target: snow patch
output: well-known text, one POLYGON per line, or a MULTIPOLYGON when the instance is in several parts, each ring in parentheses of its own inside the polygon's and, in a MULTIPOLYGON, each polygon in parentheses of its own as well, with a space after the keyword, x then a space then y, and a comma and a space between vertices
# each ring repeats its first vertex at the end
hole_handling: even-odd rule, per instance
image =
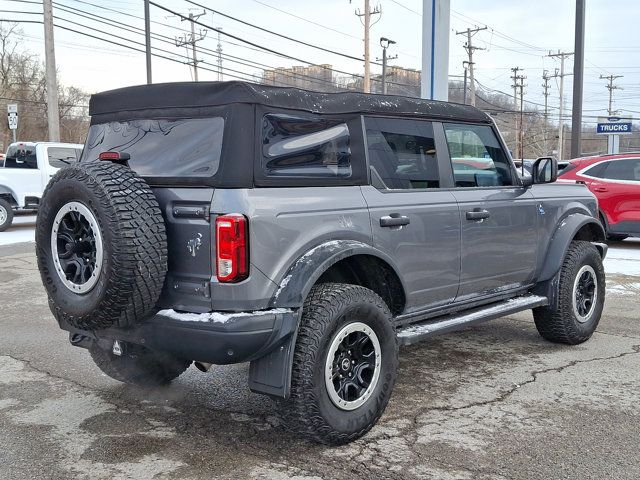
POLYGON ((170 309, 161 311, 157 314, 175 320, 189 322, 222 323, 227 323, 241 317, 254 316, 258 316, 274 314, 284 314, 294 312, 290 309, 282 308, 274 308, 276 309, 254 311, 252 312, 209 312, 200 314, 176 312, 175 310, 170 309))

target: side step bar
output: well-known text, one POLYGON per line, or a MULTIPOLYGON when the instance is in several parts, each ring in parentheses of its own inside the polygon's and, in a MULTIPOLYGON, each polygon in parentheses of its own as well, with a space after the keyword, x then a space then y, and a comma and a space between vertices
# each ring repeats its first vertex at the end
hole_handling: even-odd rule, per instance
POLYGON ((397 333, 398 341, 401 346, 414 344, 435 335, 452 331, 526 310, 542 306, 548 305, 548 300, 545 296, 525 295, 469 310, 453 315, 448 315, 441 318, 428 320, 399 329, 397 333))

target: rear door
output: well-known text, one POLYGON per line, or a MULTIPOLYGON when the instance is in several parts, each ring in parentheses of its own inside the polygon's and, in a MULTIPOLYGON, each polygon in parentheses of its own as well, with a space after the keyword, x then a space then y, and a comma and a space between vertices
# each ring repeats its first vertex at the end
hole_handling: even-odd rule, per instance
POLYGON ((492 127, 488 125, 474 125, 459 123, 448 123, 443 125, 455 186, 453 193, 460 207, 461 227, 461 263, 460 286, 457 299, 463 301, 472 297, 489 296, 530 283, 535 272, 537 255, 537 217, 539 213, 537 203, 530 190, 521 186, 513 166, 492 127))
POLYGON ((7 152, 4 168, 2 172, 8 187, 15 193, 17 201, 20 207, 25 207, 25 198, 30 197, 40 198, 46 184, 43 179, 43 172, 38 163, 37 145, 31 144, 22 144, 18 143, 10 146, 7 152))
POLYGON ((443 305, 454 301, 458 288, 460 244, 460 218, 457 204, 452 192, 443 185, 440 176, 441 151, 447 147, 444 143, 437 144, 434 138, 433 125, 430 121, 370 117, 365 119, 369 164, 371 172, 371 185, 361 188, 369 209, 375 246, 394 259, 407 289, 407 313, 429 306, 443 305))
POLYGON ((589 186, 599 199, 600 207, 606 214, 611 233, 618 231, 622 233, 640 233, 640 158, 630 158, 624 159, 612 160, 606 163, 604 168, 597 172, 601 178, 593 178, 589 186))

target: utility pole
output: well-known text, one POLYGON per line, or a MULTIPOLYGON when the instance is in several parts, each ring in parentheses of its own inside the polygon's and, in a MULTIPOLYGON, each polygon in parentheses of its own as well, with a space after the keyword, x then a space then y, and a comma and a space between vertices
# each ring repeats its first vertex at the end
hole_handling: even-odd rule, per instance
POLYGON ((58 88, 57 83, 53 23, 52 0, 43 0, 44 31, 45 49, 46 82, 48 129, 49 142, 60 142, 60 126, 58 96, 58 88))
POLYGON ((150 11, 149 0, 144 0, 144 6, 145 28, 145 45, 146 67, 147 84, 151 84, 152 82, 151 50, 150 19, 150 11))
POLYGON ((474 71, 473 52, 476 50, 484 50, 484 48, 476 47, 472 46, 472 36, 479 31, 485 30, 489 27, 485 26, 486 27, 477 27, 473 29, 469 28, 466 31, 456 32, 456 35, 467 35, 467 40, 464 46, 466 51, 468 55, 469 73, 469 78, 471 89, 471 100, 470 104, 475 107, 475 95, 476 91, 474 75, 474 71))
POLYGON ((514 82, 512 86, 514 89, 514 95, 515 95, 517 104, 519 104, 519 119, 517 123, 517 132, 516 151, 522 162, 524 159, 523 124, 524 112, 524 103, 523 99, 525 86, 524 81, 527 77, 516 73, 521 70, 518 66, 511 69, 514 73, 512 78, 514 82), (519 95, 519 101, 517 100, 519 95))
POLYGON ((363 93, 370 93, 370 49, 369 40, 371 24, 371 15, 381 14, 381 10, 379 6, 376 6, 372 11, 370 8, 370 0, 364 0, 364 12, 361 12, 359 8, 355 11, 355 15, 361 18, 364 28, 364 60, 365 64, 363 88, 363 93))
POLYGON ((514 108, 517 109, 518 107, 517 85, 518 79, 518 72, 522 69, 518 67, 513 67, 515 68, 511 68, 512 73, 514 74, 510 77, 513 81, 512 88, 513 88, 514 108))
POLYGON ((584 63, 585 12, 585 0, 576 0, 575 33, 574 50, 575 54, 574 61, 573 97, 572 120, 572 129, 570 158, 576 158, 581 156, 582 115, 583 89, 584 63))
POLYGON ((223 71, 222 62, 223 64, 222 56, 222 52, 221 35, 220 30, 222 30, 222 27, 218 27, 217 38, 217 46, 216 50, 217 54, 217 61, 218 71, 217 78, 218 82, 223 80, 223 71))
MULTIPOLYGON (((387 80, 386 82, 387 74, 387 64, 388 60, 398 59, 397 55, 390 57, 387 56, 387 49, 391 45, 397 43, 392 40, 385 37, 380 37, 380 44, 383 49, 382 64, 382 93, 385 94, 387 93, 387 80)), ((377 61, 381 61, 378 58, 377 61)))
POLYGON ((550 51, 548 57, 556 58, 560 58, 561 66, 560 70, 552 76, 560 79, 559 90, 559 98, 560 102, 559 109, 559 119, 558 142, 558 160, 562 160, 563 156, 563 141, 564 121, 563 117, 564 113, 563 81, 565 76, 570 75, 564 72, 565 59, 574 54, 573 53, 563 52, 559 51, 553 55, 550 51))
POLYGON ((198 75, 197 64, 200 62, 197 60, 196 43, 202 40, 206 37, 207 31, 206 29, 200 29, 199 33, 196 36, 195 27, 195 21, 202 16, 206 14, 206 11, 195 15, 193 13, 189 13, 188 18, 181 16, 181 21, 188 20, 191 24, 191 34, 186 36, 186 34, 181 37, 176 37, 176 46, 178 47, 191 45, 192 54, 193 76, 194 81, 198 82, 198 75))
POLYGON ((463 85, 463 104, 467 105, 467 88, 468 68, 468 63, 467 61, 463 61, 464 76, 463 85))
POLYGON ((550 87, 549 82, 551 78, 548 73, 548 70, 544 70, 542 75, 543 81, 542 88, 543 86, 544 104, 544 115, 545 125, 548 121, 548 98, 550 94, 549 91, 550 87))
POLYGON ((609 92, 608 111, 609 116, 615 115, 615 111, 613 109, 613 102, 612 104, 613 96, 613 91, 618 89, 622 89, 622 88, 612 83, 617 79, 623 77, 623 75, 614 75, 613 74, 606 76, 602 75, 598 78, 608 80, 608 84, 606 86, 609 92))

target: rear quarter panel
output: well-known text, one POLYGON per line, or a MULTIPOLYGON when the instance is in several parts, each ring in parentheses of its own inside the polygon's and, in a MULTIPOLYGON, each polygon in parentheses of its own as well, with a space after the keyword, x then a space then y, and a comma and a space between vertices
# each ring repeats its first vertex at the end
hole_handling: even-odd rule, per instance
MULTIPOLYGON (((212 209, 213 215, 225 213, 242 213, 249 219, 251 277, 244 282, 254 282, 252 298, 264 296, 270 298, 283 280, 287 271, 302 255, 323 242, 334 240, 356 240, 371 245, 371 227, 367 206, 358 186, 338 187, 259 188, 251 189, 216 189, 212 209)), ((228 290, 239 290, 230 285, 228 290)))

